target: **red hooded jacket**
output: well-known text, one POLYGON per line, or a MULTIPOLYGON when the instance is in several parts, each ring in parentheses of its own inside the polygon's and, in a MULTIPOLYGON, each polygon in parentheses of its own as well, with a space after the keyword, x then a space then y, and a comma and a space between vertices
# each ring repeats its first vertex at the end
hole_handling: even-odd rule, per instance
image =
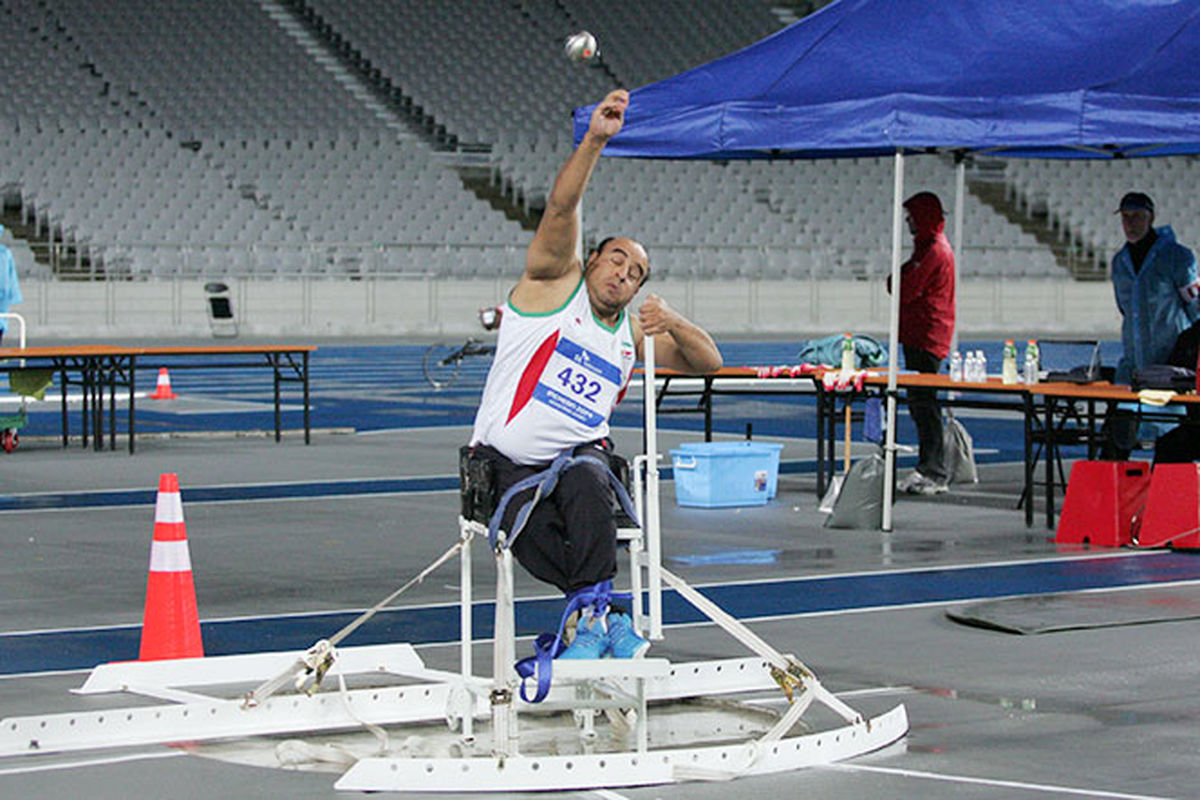
MULTIPOLYGON (((914 254, 901 266, 901 284, 899 306, 899 340, 901 344, 926 350, 943 359, 949 355, 955 323, 955 276, 954 255, 948 240, 944 234, 945 222, 940 201, 932 192, 920 192, 903 203, 914 222, 914 254)), ((890 294, 892 288, 889 276, 887 288, 890 294)))

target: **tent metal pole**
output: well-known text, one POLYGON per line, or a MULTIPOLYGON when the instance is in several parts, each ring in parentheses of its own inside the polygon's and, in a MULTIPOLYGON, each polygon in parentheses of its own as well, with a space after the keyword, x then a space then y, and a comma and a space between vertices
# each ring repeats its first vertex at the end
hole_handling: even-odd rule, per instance
POLYGON ((881 527, 884 532, 892 531, 892 507, 894 496, 895 459, 896 399, 898 360, 898 343, 902 224, 904 183, 904 158, 902 150, 898 149, 895 153, 892 228, 892 248, 889 338, 888 382, 886 410, 887 418, 885 441, 885 473, 881 527))
MULTIPOLYGON (((958 276, 962 274, 963 266, 966 255, 963 248, 964 209, 965 205, 965 154, 960 152, 955 154, 956 173, 955 182, 954 221, 954 234, 953 251, 955 258, 955 284, 954 295, 955 309, 958 309, 958 276)), ((952 334, 951 351, 957 350, 959 341, 957 325, 952 334)))
MULTIPOLYGON (((644 451, 646 455, 646 478, 642 525, 643 539, 646 554, 648 609, 648 637, 653 640, 664 639, 663 627, 662 584, 663 584, 657 428, 656 366, 655 343, 653 336, 644 336, 643 344, 644 404, 644 451)), ((641 604, 641 598, 637 597, 634 602, 641 604)))

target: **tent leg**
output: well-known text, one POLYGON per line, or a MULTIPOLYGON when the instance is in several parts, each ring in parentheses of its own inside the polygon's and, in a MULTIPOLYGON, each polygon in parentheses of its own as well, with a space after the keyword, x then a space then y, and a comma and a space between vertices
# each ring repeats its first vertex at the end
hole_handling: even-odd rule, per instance
MULTIPOLYGON (((957 278, 962 272, 965 256, 963 245, 964 212, 965 206, 965 153, 958 152, 955 157, 956 170, 955 183, 954 220, 954 234, 953 251, 955 258, 955 308, 958 309, 958 283, 957 278)), ((952 335, 951 351, 958 349, 958 333, 956 325, 952 335)))
POLYGON ((892 290, 890 298, 888 386, 887 391, 887 429, 885 441, 885 475, 881 527, 884 532, 892 531, 892 506, 894 498, 895 460, 895 432, 899 313, 902 219, 902 209, 904 186, 904 157, 901 150, 896 151, 894 165, 893 211, 892 220, 892 262, 891 266, 892 290))

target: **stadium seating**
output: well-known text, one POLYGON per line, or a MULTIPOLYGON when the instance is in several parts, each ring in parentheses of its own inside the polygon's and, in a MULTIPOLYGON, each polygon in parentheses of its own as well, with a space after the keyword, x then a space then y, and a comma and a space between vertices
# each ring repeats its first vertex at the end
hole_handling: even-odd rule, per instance
POLYGON ((1200 162, 1194 157, 1173 157, 1091 161, 1011 160, 1006 163, 1005 172, 1012 200, 1029 214, 1046 214, 1062 239, 1090 251, 1099 266, 1103 268, 1124 242, 1121 225, 1114 213, 1121 196, 1130 191, 1147 192, 1156 202, 1156 225, 1172 225, 1179 240, 1192 246, 1200 244, 1200 203, 1193 189, 1200 179, 1200 162))
MULTIPOLYGON (((119 4, 74 0, 6 0, 0 7, 0 99, 7 112, 0 131, 0 189, 19 198, 26 218, 85 253, 108 273, 141 277, 200 277, 239 274, 348 276, 402 272, 464 277, 488 277, 532 236, 528 226, 572 146, 569 112, 619 85, 641 86, 738 49, 780 28, 767 3, 714 0, 524 0, 499 4, 491 0, 206 0, 130 0, 119 4), (569 65, 559 53, 562 36, 583 27, 597 34, 604 58, 592 66, 569 65), (507 198, 509 215, 465 186, 460 170, 489 171, 495 196, 507 198), (508 217, 526 213, 526 227, 508 217)), ((583 210, 586 234, 592 241, 619 230, 642 239, 651 249, 656 275, 695 280, 765 277, 831 279, 880 277, 890 267, 892 164, 889 159, 715 163, 608 160, 597 170, 583 210)), ((1111 210, 1124 190, 1148 190, 1184 241, 1200 241, 1195 201, 1186 191, 1200 168, 1187 158, 1095 163, 1008 160, 1000 170, 1012 208, 1047 215, 1065 243, 1105 258, 1121 241, 1111 210)), ((972 192, 964 201, 965 248, 958 254, 963 276, 1070 279, 1051 249, 972 192)), ((952 203, 954 170, 947 157, 929 155, 907 159, 906 193, 929 189, 952 203)))

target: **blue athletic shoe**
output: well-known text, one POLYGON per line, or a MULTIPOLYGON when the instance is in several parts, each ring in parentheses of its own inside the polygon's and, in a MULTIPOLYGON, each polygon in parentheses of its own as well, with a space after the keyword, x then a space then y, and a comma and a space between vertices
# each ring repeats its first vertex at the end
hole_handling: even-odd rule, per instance
POLYGON ((608 628, 607 641, 611 657, 619 659, 641 658, 649 648, 651 643, 636 632, 631 617, 624 613, 609 613, 608 618, 608 628))
POLYGON ((589 617, 579 621, 577 626, 574 641, 556 658, 561 659, 598 659, 606 656, 609 646, 609 641, 605 634, 603 618, 589 617))

